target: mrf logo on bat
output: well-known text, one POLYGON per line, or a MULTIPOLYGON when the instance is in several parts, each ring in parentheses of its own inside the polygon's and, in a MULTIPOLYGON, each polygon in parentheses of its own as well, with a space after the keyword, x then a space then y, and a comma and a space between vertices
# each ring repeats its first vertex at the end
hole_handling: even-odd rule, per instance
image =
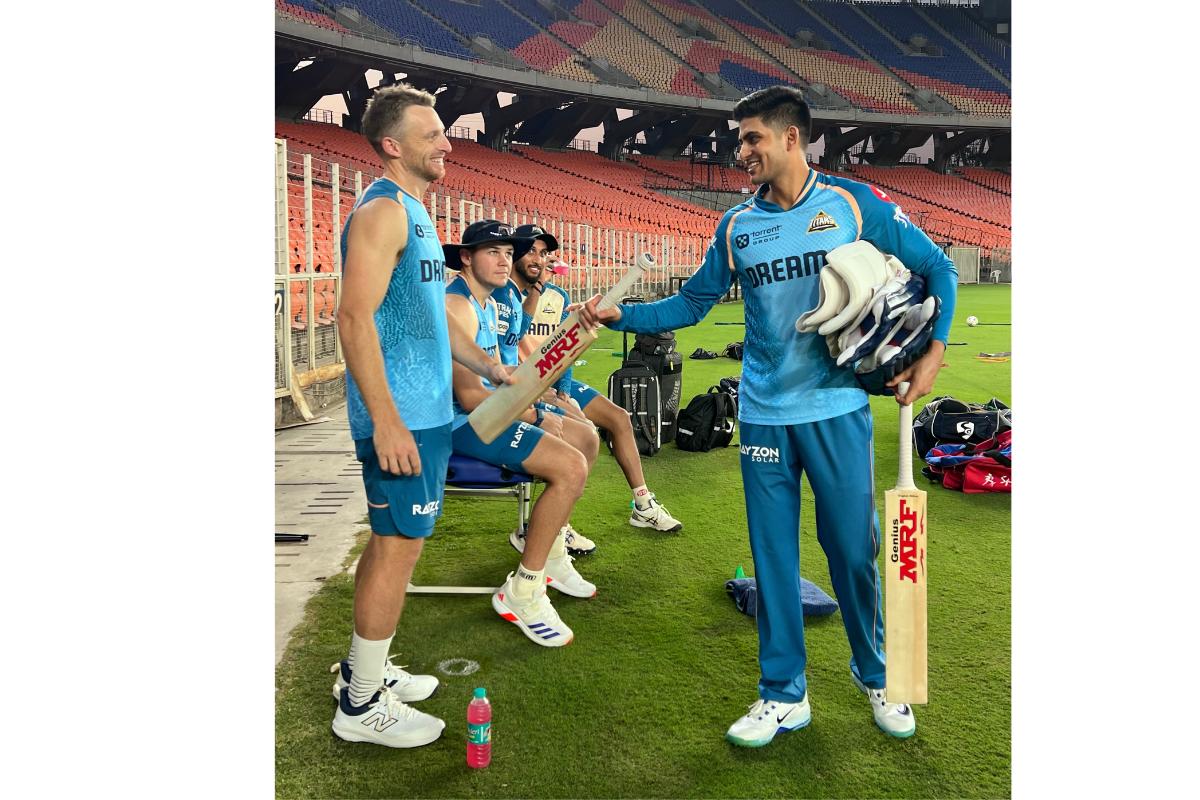
POLYGON ((547 348, 541 358, 536 362, 539 372, 539 378, 544 377, 551 372, 566 358, 572 353, 579 344, 579 333, 580 325, 576 324, 562 332, 558 338, 547 343, 542 347, 547 348))
POLYGON ((917 572, 917 547, 916 536, 918 521, 916 513, 909 505, 905 498, 900 498, 898 519, 892 520, 891 543, 891 559, 893 563, 899 562, 899 576, 901 580, 908 580, 914 584, 918 583, 917 572))

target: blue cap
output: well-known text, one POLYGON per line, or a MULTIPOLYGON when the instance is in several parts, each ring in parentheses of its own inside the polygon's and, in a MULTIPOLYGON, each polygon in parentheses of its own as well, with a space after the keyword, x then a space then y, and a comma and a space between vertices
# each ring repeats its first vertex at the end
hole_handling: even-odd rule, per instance
POLYGON ((474 697, 479 698, 486 698, 486 689, 482 687, 474 688, 474 697))

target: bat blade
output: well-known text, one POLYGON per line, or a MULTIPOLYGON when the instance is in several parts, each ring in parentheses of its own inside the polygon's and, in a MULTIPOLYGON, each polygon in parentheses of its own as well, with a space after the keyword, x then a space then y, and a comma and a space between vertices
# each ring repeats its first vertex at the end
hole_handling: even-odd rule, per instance
POLYGON ((888 703, 924 704, 928 702, 927 638, 926 505, 926 493, 920 490, 896 488, 885 492, 886 590, 886 693, 888 703))
MULTIPOLYGON (((927 619, 927 493, 917 488, 912 480, 911 453, 912 407, 901 406, 900 419, 900 466, 896 487, 885 493, 884 537, 886 542, 885 565, 885 590, 886 698, 889 703, 925 704, 928 700, 927 619)), ((901 394, 906 394, 908 387, 902 383, 899 388, 901 394)))
MULTIPOLYGON (((595 333, 589 331, 580 321, 578 312, 572 312, 520 365, 512 374, 513 383, 501 385, 469 414, 468 421, 481 441, 489 445, 554 383, 597 338, 595 333)), ((612 307, 624 296, 641 277, 645 269, 655 267, 654 259, 648 254, 643 254, 638 260, 604 296, 598 305, 600 309, 612 307)))

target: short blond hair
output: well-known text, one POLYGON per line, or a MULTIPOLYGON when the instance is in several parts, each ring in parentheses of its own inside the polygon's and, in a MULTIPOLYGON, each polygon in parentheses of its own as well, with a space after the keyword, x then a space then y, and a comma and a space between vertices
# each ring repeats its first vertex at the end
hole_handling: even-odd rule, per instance
POLYGON ((362 123, 362 132, 373 148, 381 157, 386 157, 382 147, 382 141, 385 137, 394 136, 407 108, 414 105, 434 107, 436 100, 435 95, 406 83, 401 83, 376 89, 363 116, 362 123))

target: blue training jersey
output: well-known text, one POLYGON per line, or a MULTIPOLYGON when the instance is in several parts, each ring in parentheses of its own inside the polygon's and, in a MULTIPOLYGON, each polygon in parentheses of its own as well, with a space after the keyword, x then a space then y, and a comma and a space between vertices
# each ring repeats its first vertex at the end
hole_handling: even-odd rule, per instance
MULTIPOLYGON (((557 285, 543 281, 544 290, 528 325, 528 333, 536 339, 539 344, 547 338, 569 314, 568 307, 571 301, 566 291, 557 285)), ((569 392, 573 384, 573 364, 564 373, 554 384, 554 388, 561 392, 569 392)))
POLYGON ((818 305, 820 272, 827 252, 860 238, 899 258, 909 270, 926 278, 928 291, 941 298, 941 314, 932 335, 946 343, 955 305, 957 272, 952 261, 925 235, 883 191, 867 184, 810 170, 797 204, 787 211, 764 199, 768 187, 764 184, 752 198, 728 211, 721 220, 701 266, 675 296, 649 304, 621 305, 622 317, 610 328, 650 333, 696 325, 728 290, 736 273, 743 297, 746 326, 742 380, 739 392, 739 419, 755 424, 782 425, 809 423, 846 414, 867 404, 867 394, 857 386, 850 368, 836 366, 822 335, 796 332, 795 318, 818 305))
MULTIPOLYGON (((387 198, 404 206, 408 220, 408 243, 393 270, 385 296, 374 316, 384 362, 385 374, 391 394, 404 424, 412 431, 444 426, 452 420, 451 395, 451 350, 444 303, 444 256, 435 227, 422 203, 404 191, 391 179, 379 178, 364 191, 344 223, 341 240, 344 272, 349 250, 349 235, 355 211, 364 204, 378 198, 387 198)), ((373 436, 374 426, 353 376, 347 371, 347 405, 352 438, 361 439, 373 436)))
POLYGON ((497 329, 500 359, 503 364, 516 366, 519 362, 518 342, 528 331, 530 318, 524 314, 522 307, 523 296, 513 279, 509 278, 506 285, 492 291, 491 298, 495 301, 497 314, 497 329))
MULTIPOLYGON (((466 281, 460 273, 445 287, 445 294, 457 294, 468 298, 475 313, 477 324, 474 342, 492 358, 498 358, 499 344, 496 303, 489 297, 483 306, 474 298, 466 281)), ((458 427, 466 421, 465 416, 468 412, 459 405, 456 395, 453 400, 454 420, 454 428, 458 427)), ((487 379, 481 378, 484 386, 491 391, 495 388, 487 379)))

